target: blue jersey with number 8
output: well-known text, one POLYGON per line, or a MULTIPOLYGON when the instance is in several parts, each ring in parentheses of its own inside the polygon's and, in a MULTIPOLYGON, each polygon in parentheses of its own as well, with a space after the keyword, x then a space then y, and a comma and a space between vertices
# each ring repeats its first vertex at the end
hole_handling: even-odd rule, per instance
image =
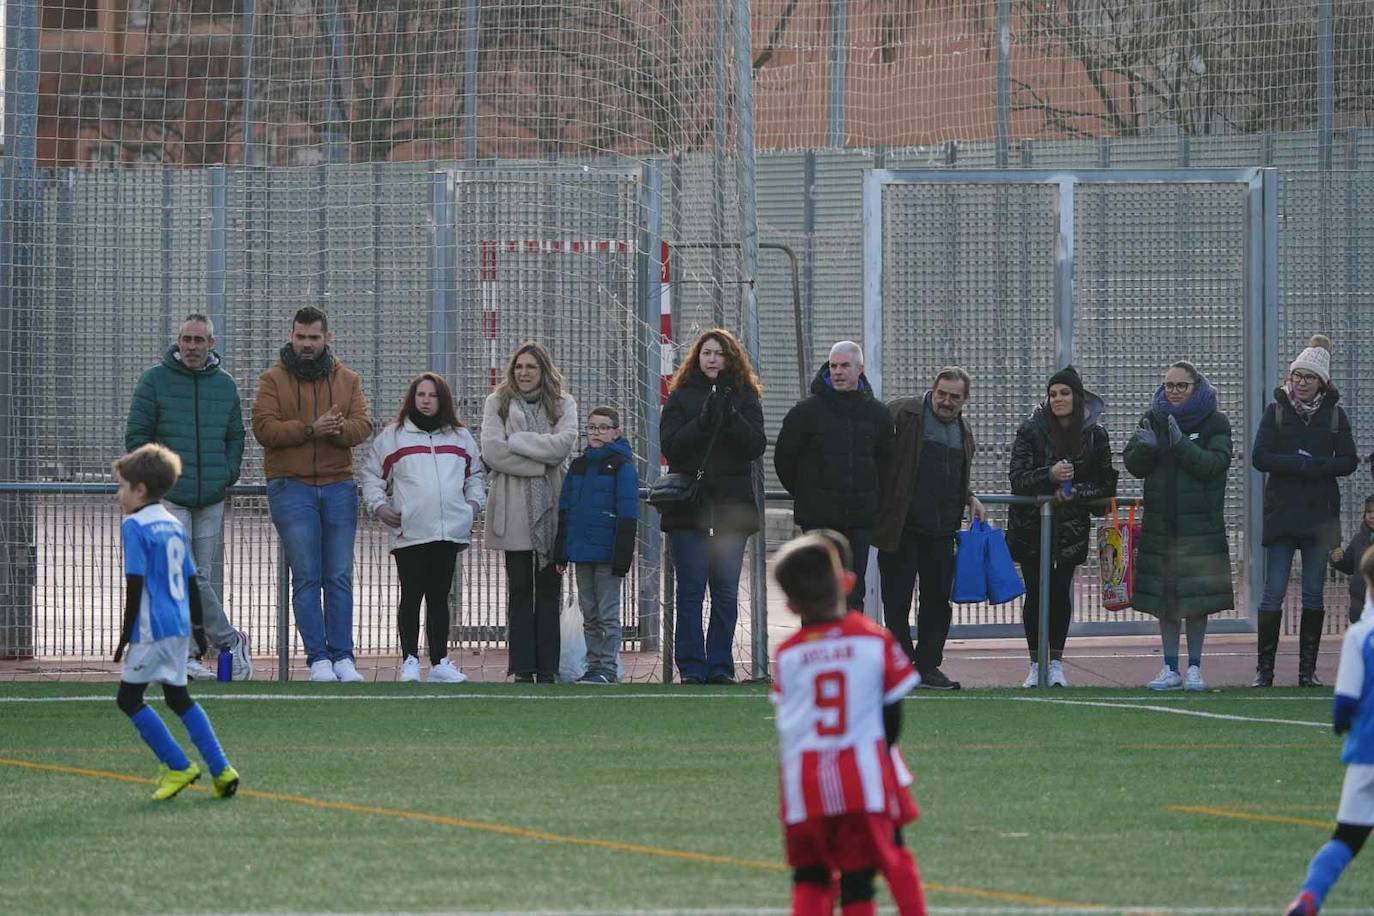
POLYGON ((130 637, 133 643, 145 643, 169 637, 191 635, 187 583, 196 574, 184 527, 161 504, 152 504, 125 518, 121 528, 126 574, 143 576, 144 584, 137 620, 130 637))

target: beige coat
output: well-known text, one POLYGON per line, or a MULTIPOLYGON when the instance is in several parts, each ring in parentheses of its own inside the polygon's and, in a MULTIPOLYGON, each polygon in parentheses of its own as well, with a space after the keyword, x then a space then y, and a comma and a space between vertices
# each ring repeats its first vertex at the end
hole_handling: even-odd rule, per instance
POLYGON ((483 463, 487 466, 488 501, 486 506, 484 543, 487 548, 509 551, 533 550, 527 502, 530 494, 530 477, 547 477, 555 513, 563 480, 572 450, 578 438, 578 408, 573 398, 565 394, 559 405, 559 416, 550 433, 530 432, 527 411, 532 406, 517 398, 510 402, 508 418, 503 422, 498 414, 499 396, 494 393, 485 400, 480 442, 483 463))

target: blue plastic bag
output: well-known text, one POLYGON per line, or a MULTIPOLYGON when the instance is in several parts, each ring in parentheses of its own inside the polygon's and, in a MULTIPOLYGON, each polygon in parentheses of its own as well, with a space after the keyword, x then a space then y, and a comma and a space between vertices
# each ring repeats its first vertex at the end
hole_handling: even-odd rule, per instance
POLYGON ((986 541, 991 530, 984 521, 974 519, 967 530, 960 531, 957 535, 957 549, 950 600, 955 603, 980 603, 985 601, 988 590, 986 568, 986 541))
POLYGON ((1027 591, 1009 551, 1004 532, 1000 529, 989 526, 985 540, 986 554, 985 560, 986 576, 986 600, 991 604, 1003 604, 1023 595, 1027 591))

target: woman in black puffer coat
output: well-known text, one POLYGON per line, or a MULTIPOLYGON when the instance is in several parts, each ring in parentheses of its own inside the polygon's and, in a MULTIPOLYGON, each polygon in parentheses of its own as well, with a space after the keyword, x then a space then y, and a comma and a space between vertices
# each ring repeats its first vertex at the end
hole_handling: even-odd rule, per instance
POLYGON ((1257 672, 1252 686, 1272 687, 1282 616, 1282 604, 1287 591, 1294 552, 1302 553, 1302 609, 1299 633, 1299 687, 1322 687, 1315 672, 1324 617, 1324 580, 1330 551, 1340 545, 1340 495, 1337 479, 1352 474, 1359 464, 1349 420, 1338 404, 1340 397, 1330 377, 1331 340, 1318 334, 1290 365, 1288 381, 1275 391, 1275 401, 1267 407, 1261 419, 1252 451, 1253 468, 1267 475, 1264 486, 1262 543, 1265 551, 1265 585, 1258 609, 1257 672))
POLYGON ((667 534, 677 578, 675 660, 682 683, 734 683, 735 675, 732 647, 737 617, 738 587, 747 537, 758 530, 761 498, 754 485, 753 462, 763 455, 767 444, 761 405, 761 388, 746 354, 733 334, 720 328, 702 332, 670 382, 670 394, 661 415, 660 445, 672 473, 696 474, 709 447, 698 498, 693 503, 663 512, 660 527, 667 534), (703 640, 702 615, 707 588, 711 595, 711 617, 703 640))
MULTIPOLYGON (((1118 472, 1114 469, 1107 431, 1100 423, 1106 407, 1100 397, 1085 390, 1077 371, 1070 365, 1049 378, 1046 398, 1018 430, 1011 454, 1009 476, 1013 495, 1038 496, 1054 494, 1057 503, 1054 514, 1049 594, 1050 686, 1068 686, 1062 667, 1062 658, 1072 613, 1071 589, 1075 568, 1086 560, 1093 523, 1087 501, 1115 496, 1118 472)), ((1040 532, 1039 510, 1033 506, 1014 506, 1009 510, 1007 538, 1013 558, 1020 562, 1027 590, 1023 606, 1023 624, 1031 659, 1030 670, 1023 686, 1032 688, 1038 684, 1040 532)))

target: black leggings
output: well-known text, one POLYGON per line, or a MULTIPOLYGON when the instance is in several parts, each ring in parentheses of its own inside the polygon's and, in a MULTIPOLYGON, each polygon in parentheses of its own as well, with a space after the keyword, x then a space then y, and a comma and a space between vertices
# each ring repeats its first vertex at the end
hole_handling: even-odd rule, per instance
MULTIPOLYGON (((130 717, 134 716, 144 705, 144 695, 149 684, 133 683, 121 681, 119 685, 116 702, 120 710, 130 717)), ((174 713, 180 717, 195 704, 184 685, 176 685, 162 684, 163 697, 174 713)))
POLYGON ((418 656, 420 603, 423 597, 426 607, 426 634, 431 664, 438 664, 447 656, 450 621, 448 598, 452 585, 458 553, 467 546, 449 541, 437 541, 393 550, 392 554, 397 566, 401 589, 398 611, 398 630, 403 657, 418 656))
MULTIPOLYGON (((1062 658, 1072 615, 1072 583, 1076 566, 1055 564, 1051 568, 1049 587, 1049 627, 1050 655, 1053 660, 1062 658)), ((1039 645, 1039 594, 1040 574, 1039 561, 1036 557, 1020 564, 1027 591, 1024 600, 1022 614, 1024 632, 1031 658, 1035 661, 1039 645)))

